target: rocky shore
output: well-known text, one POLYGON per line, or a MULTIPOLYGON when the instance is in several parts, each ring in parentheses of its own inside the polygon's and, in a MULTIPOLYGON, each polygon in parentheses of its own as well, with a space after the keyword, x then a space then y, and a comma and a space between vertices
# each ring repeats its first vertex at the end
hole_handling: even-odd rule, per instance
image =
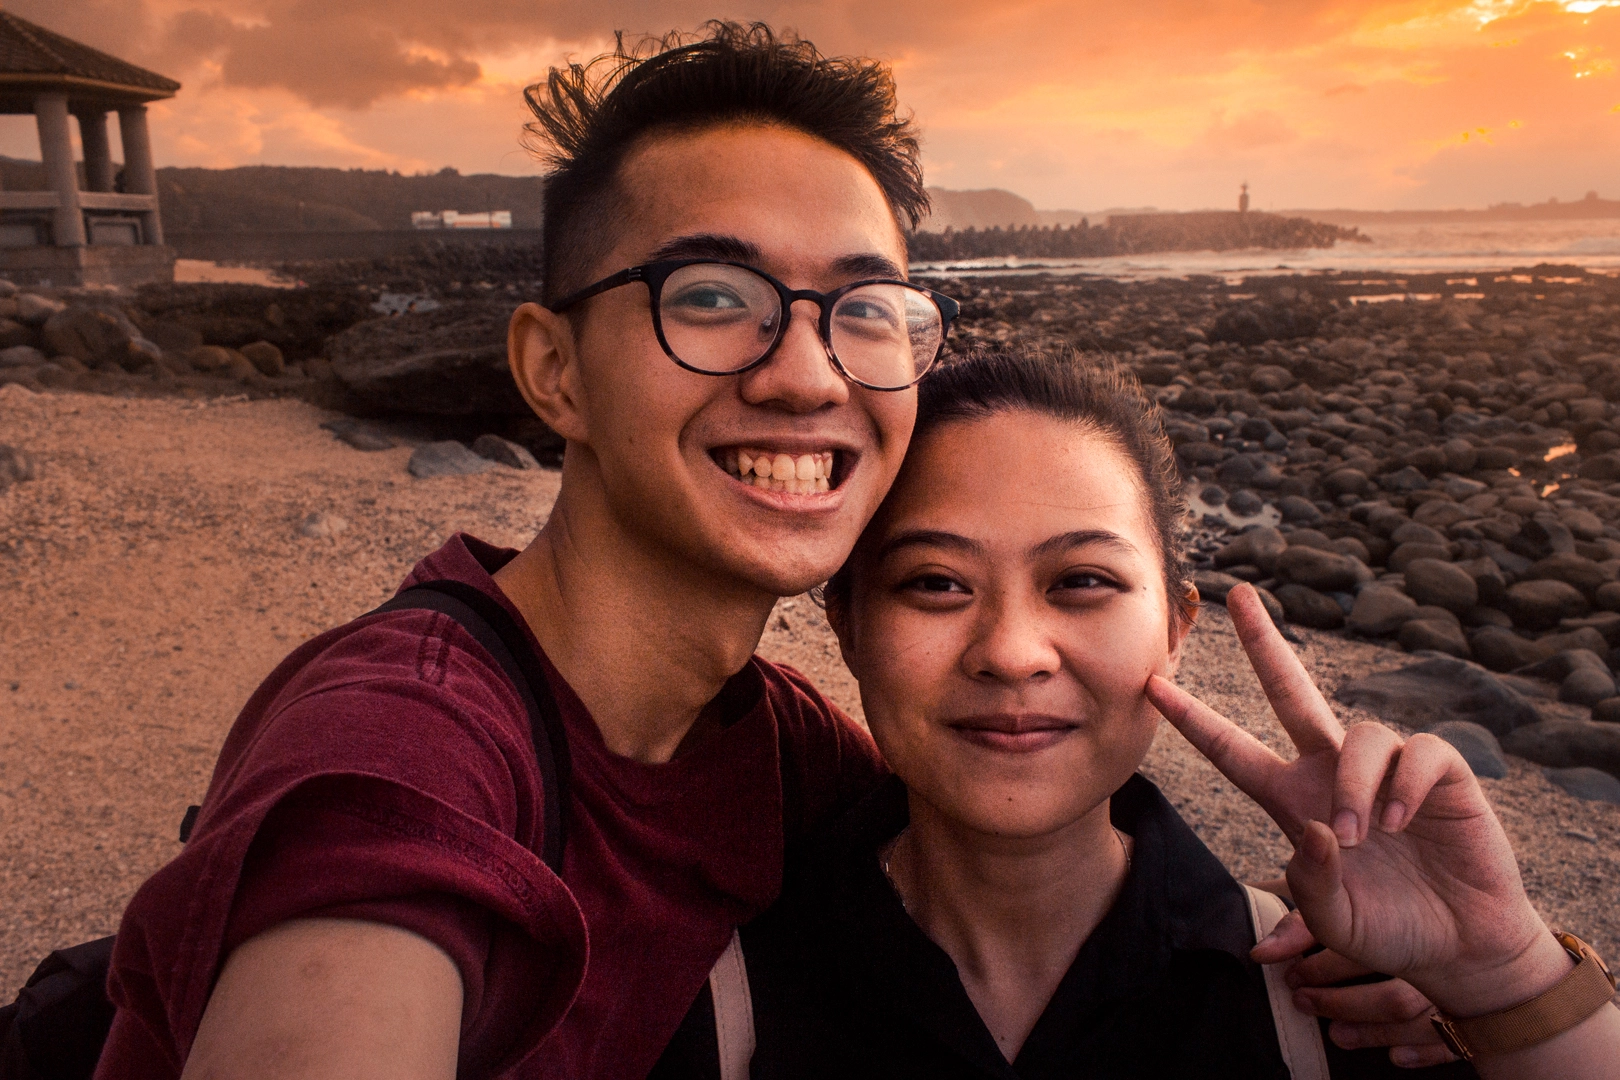
MULTIPOLYGON (((1340 697, 1448 736, 1488 770, 1500 771, 1503 750, 1544 766, 1553 780, 1580 797, 1620 801, 1620 427, 1620 280, 1569 267, 1539 266, 1509 273, 1415 277, 1357 274, 1124 282, 1080 276, 950 277, 930 281, 964 302, 953 348, 996 343, 1072 346, 1122 357, 1161 404, 1195 511, 1187 547, 1204 600, 1218 603, 1239 580, 1256 583, 1280 623, 1396 646, 1421 658, 1406 674, 1341 687, 1340 697), (1570 707, 1551 719, 1536 707, 1547 701, 1570 707)), ((460 474, 554 459, 558 444, 520 401, 505 370, 504 329, 512 307, 539 290, 517 267, 482 265, 478 253, 297 267, 306 287, 158 286, 127 295, 18 290, 0 282, 0 383, 131 396, 298 397, 358 418, 328 424, 338 439, 371 451, 394 443, 366 418, 409 416, 423 438, 409 465, 414 476, 460 474)))

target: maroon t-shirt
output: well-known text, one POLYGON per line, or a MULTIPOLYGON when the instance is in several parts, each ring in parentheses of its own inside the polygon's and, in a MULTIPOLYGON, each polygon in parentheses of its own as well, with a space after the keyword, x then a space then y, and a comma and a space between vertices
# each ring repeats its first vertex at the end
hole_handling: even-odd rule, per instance
MULTIPOLYGON (((459 625, 440 613, 409 610, 365 617, 315 638, 290 655, 254 693, 226 739, 190 842, 136 892, 119 929, 109 987, 118 1011, 97 1077, 178 1077, 224 959, 235 945, 287 919, 313 916, 359 918, 405 927, 434 941, 456 962, 464 987, 460 1073, 526 1078, 644 1078, 693 1002, 736 926, 764 909, 780 890, 784 846, 857 801, 884 773, 870 738, 797 672, 755 657, 722 693, 733 704, 732 723, 668 764, 648 765, 610 753, 584 706, 550 664, 544 666, 565 725, 572 759, 561 878, 540 861, 543 799, 526 709, 497 664, 459 625)), ((459 534, 419 563, 405 583, 451 578, 478 587, 520 617, 489 576, 516 553, 459 534)))

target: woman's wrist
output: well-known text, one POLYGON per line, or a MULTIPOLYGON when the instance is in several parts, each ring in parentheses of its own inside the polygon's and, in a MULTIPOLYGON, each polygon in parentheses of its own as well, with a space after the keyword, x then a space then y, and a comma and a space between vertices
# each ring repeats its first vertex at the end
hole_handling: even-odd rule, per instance
POLYGON ((1442 1013, 1458 1019, 1483 1016, 1516 1006, 1545 992, 1555 986, 1574 969, 1575 964, 1567 951, 1537 919, 1538 930, 1524 948, 1505 961, 1464 971, 1450 970, 1411 976, 1407 979, 1429 998, 1442 1013))

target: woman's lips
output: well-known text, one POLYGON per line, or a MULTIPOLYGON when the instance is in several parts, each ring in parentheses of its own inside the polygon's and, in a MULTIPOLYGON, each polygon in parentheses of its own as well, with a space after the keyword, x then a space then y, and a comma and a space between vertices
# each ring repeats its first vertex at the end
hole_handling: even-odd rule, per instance
POLYGON ((974 717, 948 722, 947 726, 960 737, 974 745, 1001 752, 1030 753, 1045 749, 1057 743, 1079 728, 1079 724, 1071 719, 1041 715, 997 715, 974 717))

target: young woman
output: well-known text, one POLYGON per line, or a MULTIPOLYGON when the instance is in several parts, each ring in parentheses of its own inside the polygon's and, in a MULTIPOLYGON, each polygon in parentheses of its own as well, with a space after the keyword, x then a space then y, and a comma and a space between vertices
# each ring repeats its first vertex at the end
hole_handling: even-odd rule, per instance
MULTIPOLYGON (((1176 543, 1180 511, 1173 460, 1154 413, 1127 375, 1065 357, 982 356, 951 365, 923 385, 915 437, 896 484, 827 594, 828 613, 861 690, 869 726, 896 777, 814 849, 797 855, 782 903, 743 934, 756 1028, 752 1077, 1288 1077, 1262 964, 1292 959, 1316 939, 1352 962, 1405 979, 1458 1022, 1482 1075, 1521 1078, 1614 1075, 1620 1068, 1620 1013, 1592 990, 1593 964, 1577 964, 1529 905, 1507 839, 1460 755, 1434 736, 1403 738, 1377 723, 1342 728, 1249 589, 1232 593, 1227 609, 1269 700, 1299 751, 1289 763, 1170 683, 1196 608, 1176 543), (1163 715, 1276 820, 1296 847, 1287 878, 1299 908, 1257 946, 1247 895, 1138 770, 1163 715), (1493 1015, 1531 1000, 1540 1017, 1519 1029, 1493 1015)), ((1355 1059, 1329 1051, 1333 1077, 1395 1071, 1385 1055, 1355 1059)))

